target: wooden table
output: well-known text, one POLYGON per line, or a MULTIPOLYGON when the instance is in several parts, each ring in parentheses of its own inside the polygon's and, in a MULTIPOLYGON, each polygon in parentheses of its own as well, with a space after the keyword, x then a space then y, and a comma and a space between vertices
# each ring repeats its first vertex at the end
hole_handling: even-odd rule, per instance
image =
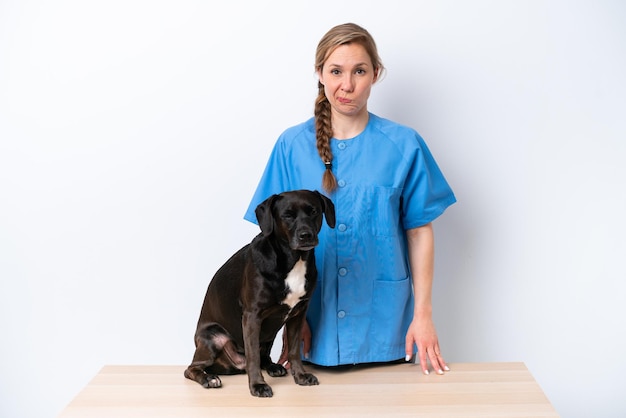
POLYGON ((219 417, 416 417, 559 417, 556 412, 529 371, 523 363, 459 363, 450 365, 451 371, 442 376, 432 373, 428 376, 423 375, 418 366, 407 364, 360 366, 342 370, 307 367, 319 378, 320 386, 305 387, 296 385, 291 376, 276 378, 265 375, 274 392, 273 398, 255 398, 249 394, 246 375, 222 376, 223 387, 219 389, 206 389, 182 376, 185 366, 105 366, 62 412, 59 418, 102 418, 219 417))

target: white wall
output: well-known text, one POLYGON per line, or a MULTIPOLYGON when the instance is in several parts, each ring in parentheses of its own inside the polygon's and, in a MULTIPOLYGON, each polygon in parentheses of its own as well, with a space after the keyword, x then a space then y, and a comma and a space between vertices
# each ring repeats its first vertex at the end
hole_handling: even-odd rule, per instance
POLYGON ((0 1, 0 392, 0 417, 54 417, 104 364, 181 364, 181 373, 193 354, 192 336, 207 282, 224 260, 258 231, 241 219, 275 139, 283 129, 310 117, 316 88, 312 59, 318 39, 333 25, 351 20, 367 27, 376 38, 389 74, 373 91, 370 110, 414 127, 424 135, 460 200, 436 222, 437 246, 435 318, 446 358, 453 362, 524 361, 563 417, 620 417, 626 414, 622 377, 626 374, 624 331, 625 178, 626 8, 621 1, 321 1, 68 1, 0 1))

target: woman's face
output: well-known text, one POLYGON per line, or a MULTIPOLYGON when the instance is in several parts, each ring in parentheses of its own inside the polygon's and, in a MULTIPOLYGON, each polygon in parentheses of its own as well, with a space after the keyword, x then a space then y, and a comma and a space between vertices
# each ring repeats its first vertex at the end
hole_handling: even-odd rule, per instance
POLYGON ((317 73, 320 81, 324 86, 325 94, 331 105, 333 111, 346 116, 355 116, 367 111, 367 104, 372 84, 377 80, 377 73, 367 52, 360 44, 353 43, 339 46, 328 57, 323 66, 317 73))

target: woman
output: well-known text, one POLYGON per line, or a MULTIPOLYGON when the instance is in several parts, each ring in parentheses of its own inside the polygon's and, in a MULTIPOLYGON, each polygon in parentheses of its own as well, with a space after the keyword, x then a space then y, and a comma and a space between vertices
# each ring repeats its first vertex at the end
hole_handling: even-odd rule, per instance
POLYGON ((314 117, 283 132, 276 143, 244 219, 257 223, 253 212, 257 205, 272 194, 302 188, 322 191, 332 199, 336 212, 336 229, 323 228, 315 255, 319 274, 317 287, 310 303, 303 335, 311 335, 304 342, 305 357, 312 363, 324 366, 393 361, 412 358, 416 346, 423 373, 429 374, 428 361, 439 375, 449 368, 441 354, 432 315, 431 295, 433 278, 434 248, 432 221, 457 200, 423 140, 415 130, 370 113, 367 108, 371 87, 379 79, 384 69, 372 36, 359 25, 348 23, 331 28, 318 44, 315 67, 319 82, 314 117))

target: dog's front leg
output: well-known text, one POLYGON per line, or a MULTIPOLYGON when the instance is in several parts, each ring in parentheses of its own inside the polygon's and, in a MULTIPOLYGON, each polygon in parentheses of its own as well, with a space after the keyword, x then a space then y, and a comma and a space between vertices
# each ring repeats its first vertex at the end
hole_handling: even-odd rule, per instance
POLYGON ((288 320, 285 325, 285 331, 287 335, 288 351, 288 358, 290 365, 290 369, 296 383, 300 385, 310 386, 319 384, 318 380, 315 375, 306 372, 302 363, 301 356, 301 333, 303 321, 305 320, 305 313, 303 310, 302 314, 293 317, 288 320))
POLYGON ((248 375, 250 392, 253 396, 264 397, 272 397, 273 393, 271 387, 265 382, 261 372, 260 357, 260 337, 261 319, 258 311, 244 311, 242 321, 244 345, 246 360, 246 370, 248 375))

